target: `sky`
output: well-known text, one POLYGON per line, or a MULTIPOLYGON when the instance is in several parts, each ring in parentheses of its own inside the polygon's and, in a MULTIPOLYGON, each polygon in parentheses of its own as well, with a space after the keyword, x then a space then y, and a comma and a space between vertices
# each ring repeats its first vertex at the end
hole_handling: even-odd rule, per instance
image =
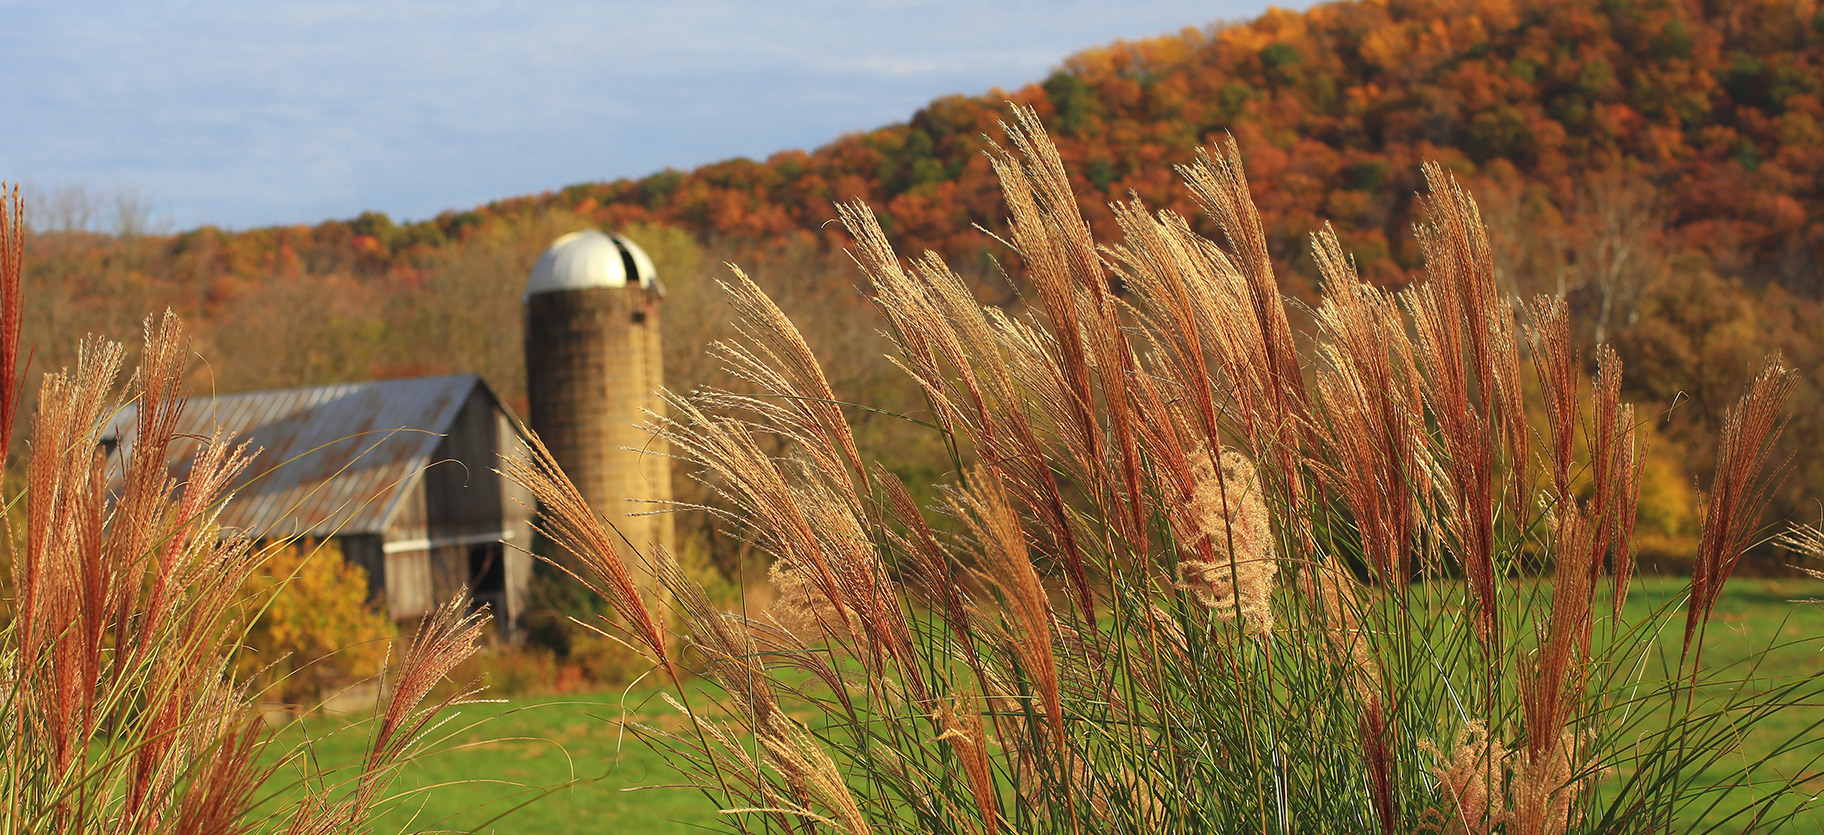
POLYGON ((669 3, 356 0, 352 2, 0 0, 0 178, 39 191, 127 197, 168 229, 213 225, 238 229, 352 217, 369 209, 412 221, 495 199, 795 148, 815 148, 841 135, 908 119, 924 102, 953 92, 974 95, 1040 81, 1072 53, 1092 46, 1258 16, 1267 0, 841 0, 677 0, 669 3))

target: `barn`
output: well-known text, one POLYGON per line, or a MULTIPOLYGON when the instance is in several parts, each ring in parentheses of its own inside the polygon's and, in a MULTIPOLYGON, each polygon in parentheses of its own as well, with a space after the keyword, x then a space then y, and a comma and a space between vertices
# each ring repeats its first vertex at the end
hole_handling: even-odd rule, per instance
MULTIPOLYGON (((181 480, 202 440, 218 430, 261 450, 221 512, 221 522, 264 540, 303 537, 337 541, 345 558, 367 569, 370 597, 396 620, 417 619, 466 585, 477 602, 488 604, 509 633, 524 611, 530 579, 531 496, 495 472, 499 454, 522 455, 526 448, 522 425, 477 374, 464 374, 191 397, 173 446, 172 473, 181 480)), ((127 454, 135 415, 131 407, 113 419, 102 440, 108 456, 127 454)))

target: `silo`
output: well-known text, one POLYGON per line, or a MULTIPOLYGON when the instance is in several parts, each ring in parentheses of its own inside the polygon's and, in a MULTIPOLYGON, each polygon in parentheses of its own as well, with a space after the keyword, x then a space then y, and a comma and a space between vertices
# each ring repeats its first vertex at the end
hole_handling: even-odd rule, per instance
POLYGON ((595 511, 615 526, 645 556, 656 545, 672 550, 674 524, 670 513, 637 516, 660 508, 647 502, 671 500, 670 469, 664 446, 640 428, 648 419, 645 412, 664 413, 658 393, 663 384, 659 305, 664 291, 649 257, 626 237, 585 229, 560 236, 539 259, 528 280, 524 298, 524 340, 531 425, 595 511))

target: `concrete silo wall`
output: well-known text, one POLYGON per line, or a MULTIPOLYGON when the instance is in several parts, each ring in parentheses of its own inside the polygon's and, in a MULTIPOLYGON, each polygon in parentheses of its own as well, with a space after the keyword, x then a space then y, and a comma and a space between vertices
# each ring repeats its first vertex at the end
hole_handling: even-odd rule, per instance
POLYGON ((663 384, 658 304, 652 293, 635 285, 537 293, 527 297, 525 347, 531 425, 594 509, 622 532, 645 556, 655 544, 670 550, 675 546, 671 515, 633 515, 660 509, 649 500, 671 500, 670 469, 664 446, 638 427, 648 421, 643 409, 663 413, 657 392, 663 384))

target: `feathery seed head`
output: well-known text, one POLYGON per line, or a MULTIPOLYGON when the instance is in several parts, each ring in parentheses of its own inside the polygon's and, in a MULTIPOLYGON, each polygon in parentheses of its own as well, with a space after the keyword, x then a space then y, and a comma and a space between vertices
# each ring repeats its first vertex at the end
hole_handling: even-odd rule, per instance
POLYGON ((810 570, 790 558, 780 558, 769 567, 768 579, 777 596, 767 609, 767 615, 798 639, 810 643, 832 637, 839 639, 858 633, 861 628, 859 617, 848 605, 826 593, 810 570))
MULTIPOLYGON (((1434 770, 1443 802, 1430 816, 1444 819, 1445 832, 1451 835, 1488 835, 1512 816, 1506 798, 1506 787, 1513 754, 1504 744, 1490 734, 1485 724, 1479 721, 1469 721, 1458 733, 1450 751, 1434 770)), ((1428 740, 1419 745, 1435 754, 1440 753, 1428 740)))
POLYGON ((1270 633, 1273 623, 1270 600, 1278 567, 1271 523, 1255 467, 1242 453, 1231 449, 1222 450, 1216 462, 1205 447, 1192 455, 1195 486, 1176 518, 1181 548, 1178 566, 1181 586, 1191 591, 1224 621, 1242 617, 1250 634, 1270 633))

